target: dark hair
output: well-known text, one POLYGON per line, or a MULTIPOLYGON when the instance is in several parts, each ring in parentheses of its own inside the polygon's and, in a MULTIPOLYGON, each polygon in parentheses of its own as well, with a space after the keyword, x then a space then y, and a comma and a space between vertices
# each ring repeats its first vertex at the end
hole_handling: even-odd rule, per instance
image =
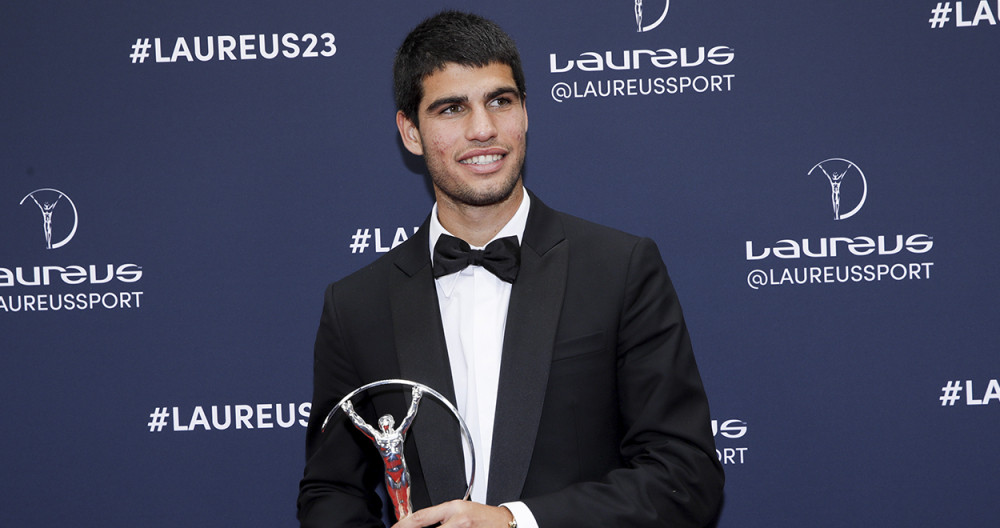
POLYGON ((516 86, 523 100, 525 93, 525 82, 520 57, 513 39, 502 30, 497 24, 478 15, 456 11, 444 11, 423 21, 411 31, 397 51, 394 62, 394 94, 397 110, 401 110, 411 121, 417 124, 418 107, 423 94, 423 82, 426 77, 446 67, 448 63, 455 63, 465 66, 484 67, 493 63, 505 64, 511 68, 516 86))

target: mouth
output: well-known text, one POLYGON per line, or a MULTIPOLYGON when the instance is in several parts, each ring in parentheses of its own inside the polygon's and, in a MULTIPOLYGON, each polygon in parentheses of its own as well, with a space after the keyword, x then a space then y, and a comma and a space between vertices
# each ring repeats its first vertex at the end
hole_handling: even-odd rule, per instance
POLYGON ((486 155, 479 155, 460 160, 459 163, 467 165, 487 165, 503 159, 504 155, 500 154, 488 154, 486 155))

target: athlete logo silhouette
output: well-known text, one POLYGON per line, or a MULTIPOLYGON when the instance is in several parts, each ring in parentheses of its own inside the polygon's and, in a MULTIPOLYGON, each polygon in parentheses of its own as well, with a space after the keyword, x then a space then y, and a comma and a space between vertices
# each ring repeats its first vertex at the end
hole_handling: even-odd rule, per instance
MULTIPOLYGON (((856 214, 863 206, 866 200, 868 191, 865 174, 859 166, 851 161, 843 158, 830 158, 814 165, 807 174, 812 175, 817 168, 823 173, 829 182, 831 190, 831 199, 835 220, 843 220, 856 214), (848 175, 852 176, 848 179, 854 183, 849 184, 851 189, 855 189, 859 179, 861 195, 853 209, 843 212, 846 207, 842 207, 842 183, 848 175), (846 162, 846 166, 843 171, 828 172, 823 165, 843 166, 846 162)), ((848 204, 852 202, 855 195, 848 193, 848 204)))
POLYGON ((355 411, 352 403, 348 400, 341 405, 342 410, 348 415, 357 429, 374 442, 383 460, 385 471, 385 482, 388 495, 392 503, 397 520, 401 520, 412 512, 412 505, 410 497, 410 477, 403 454, 403 445, 407 433, 416 415, 423 392, 419 387, 413 387, 411 404, 407 414, 398 428, 394 428, 394 418, 387 413, 378 419, 379 430, 366 423, 355 411))
POLYGON ((850 168, 854 166, 850 161, 847 169, 840 173, 834 171, 832 175, 827 172, 820 162, 819 167, 827 177, 831 185, 832 191, 832 195, 831 197, 836 220, 840 220, 840 188, 843 180, 850 168))
POLYGON ((51 239, 52 233, 52 218, 53 210, 62 197, 61 193, 54 202, 44 202, 44 205, 37 200, 33 195, 29 195, 43 213, 43 227, 47 245, 47 249, 52 249, 51 239))
MULTIPOLYGON (((64 193, 55 189, 48 188, 44 188, 33 191, 24 197, 19 204, 23 205, 29 197, 38 207, 42 213, 43 225, 43 230, 46 242, 46 249, 52 249, 59 248, 66 244, 72 239, 76 232, 78 219, 76 209, 71 198, 64 193), (53 216, 54 210, 64 197, 71 208, 73 216, 73 222, 72 227, 68 235, 60 241, 53 242, 53 216), (46 194, 50 196, 52 193, 57 193, 55 199, 45 199, 46 194), (41 200, 34 195, 41 192, 41 200)), ((63 218, 63 213, 60 213, 59 218, 63 218)), ((66 208, 60 208, 61 211, 66 208)))

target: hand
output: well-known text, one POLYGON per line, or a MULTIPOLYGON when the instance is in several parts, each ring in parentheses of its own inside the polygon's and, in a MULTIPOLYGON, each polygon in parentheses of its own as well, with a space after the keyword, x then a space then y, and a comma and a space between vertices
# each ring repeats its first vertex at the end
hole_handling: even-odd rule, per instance
POLYGON ((348 400, 343 403, 341 407, 343 411, 349 414, 353 412, 353 406, 352 401, 348 400))
POLYGON ((437 523, 441 523, 441 528, 506 528, 513 517, 511 513, 507 508, 490 506, 463 500, 455 500, 420 510, 414 512, 393 526, 393 528, 418 528, 431 526, 437 523))

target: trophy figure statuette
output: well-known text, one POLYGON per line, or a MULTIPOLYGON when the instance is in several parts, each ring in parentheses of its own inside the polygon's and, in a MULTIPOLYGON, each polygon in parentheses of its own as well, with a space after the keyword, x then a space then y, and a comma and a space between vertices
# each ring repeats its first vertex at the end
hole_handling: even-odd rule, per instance
POLYGON ((323 431, 338 409, 343 411, 351 421, 355 428, 372 441, 384 464, 384 479, 386 490, 397 520, 401 520, 412 512, 412 506, 410 494, 410 478, 403 451, 406 435, 417 414, 420 402, 425 394, 429 394, 442 403, 458 421, 463 439, 470 453, 472 470, 468 480, 468 487, 462 500, 467 500, 470 494, 474 477, 475 455, 470 432, 454 405, 434 389, 416 382, 405 380, 393 379, 373 382, 356 389, 343 398, 328 414, 322 426, 323 431), (351 398, 362 392, 384 385, 403 385, 411 387, 411 402, 406 415, 397 427, 394 419, 389 413, 382 416, 377 420, 378 428, 371 426, 355 411, 351 398))

